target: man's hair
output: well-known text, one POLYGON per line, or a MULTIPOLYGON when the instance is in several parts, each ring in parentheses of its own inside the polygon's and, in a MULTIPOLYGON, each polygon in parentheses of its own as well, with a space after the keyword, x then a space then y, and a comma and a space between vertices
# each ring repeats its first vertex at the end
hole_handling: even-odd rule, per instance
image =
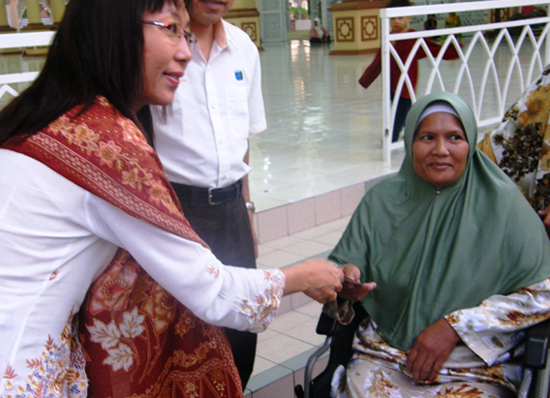
POLYGON ((144 51, 142 17, 145 11, 158 12, 168 3, 180 8, 184 7, 184 0, 71 0, 66 7, 65 13, 49 50, 43 69, 33 84, 5 107, 0 113, 0 144, 12 137, 32 135, 77 105, 84 105, 83 111, 90 107, 98 95, 104 96, 122 115, 129 118, 138 124, 135 108, 140 102, 144 77, 143 66, 143 57, 144 51))

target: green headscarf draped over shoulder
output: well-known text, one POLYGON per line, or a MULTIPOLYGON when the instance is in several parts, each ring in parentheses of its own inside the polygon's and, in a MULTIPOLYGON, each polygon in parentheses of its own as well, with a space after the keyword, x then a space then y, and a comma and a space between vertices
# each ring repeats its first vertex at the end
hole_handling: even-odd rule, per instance
POLYGON ((402 350, 410 349, 418 335, 427 327, 453 311, 477 306, 490 295, 505 294, 550 277, 550 243, 540 220, 515 185, 498 167, 476 148, 477 130, 475 118, 469 106, 459 97, 450 93, 432 93, 415 103, 408 114, 405 131, 405 158, 398 174, 383 181, 368 191, 356 210, 340 241, 330 256, 331 260, 341 264, 350 263, 360 267, 362 282, 376 281, 378 287, 361 302, 378 327, 379 331, 389 344, 402 350), (469 145, 468 164, 457 182, 438 191, 429 183, 421 179, 413 169, 412 143, 419 118, 426 107, 435 101, 445 101, 455 109, 462 123, 469 145))

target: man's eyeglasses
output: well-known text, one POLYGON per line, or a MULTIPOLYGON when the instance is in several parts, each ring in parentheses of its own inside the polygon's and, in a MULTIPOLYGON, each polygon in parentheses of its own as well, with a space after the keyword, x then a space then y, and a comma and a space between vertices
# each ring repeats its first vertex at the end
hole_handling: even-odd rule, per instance
POLYGON ((189 45, 196 42, 196 36, 191 32, 186 30, 181 24, 177 23, 166 23, 155 21, 142 21, 143 24, 147 24, 156 26, 162 28, 167 34, 170 38, 171 37, 174 41, 179 42, 183 37, 189 45))

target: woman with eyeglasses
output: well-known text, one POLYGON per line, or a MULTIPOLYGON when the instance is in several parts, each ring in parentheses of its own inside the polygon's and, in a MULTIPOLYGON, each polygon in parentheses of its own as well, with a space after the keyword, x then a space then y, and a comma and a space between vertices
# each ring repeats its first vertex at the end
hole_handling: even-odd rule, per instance
POLYGON ((71 0, 51 46, 44 68, 34 83, 0 112, 0 265, 0 397, 119 397, 136 396, 241 397, 242 390, 225 335, 216 325, 254 331, 264 330, 275 315, 282 295, 302 291, 322 303, 333 297, 342 288, 343 273, 325 260, 311 260, 283 270, 247 270, 221 264, 188 225, 152 147, 137 113, 147 104, 169 105, 190 58, 188 43, 193 39, 187 28, 189 20, 182 0, 71 0), (84 352, 80 342, 95 342, 98 352, 84 352), (107 370, 99 374, 93 366, 102 364, 107 370), (77 318, 83 321, 79 332, 77 318))

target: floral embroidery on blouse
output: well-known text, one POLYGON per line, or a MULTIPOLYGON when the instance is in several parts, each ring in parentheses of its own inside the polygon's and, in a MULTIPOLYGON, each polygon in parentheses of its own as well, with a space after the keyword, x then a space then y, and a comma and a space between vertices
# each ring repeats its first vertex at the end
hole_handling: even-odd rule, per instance
POLYGON ((208 273, 214 277, 215 279, 219 277, 219 273, 220 273, 219 269, 212 265, 209 265, 207 269, 208 273))
POLYGON ((3 381, 6 394, 3 398, 57 398, 61 396, 66 397, 84 397, 87 393, 88 382, 85 372, 85 361, 81 353, 80 346, 76 338, 76 329, 71 331, 72 313, 58 341, 56 342, 50 335, 39 358, 27 359, 27 368, 31 370, 24 385, 17 384, 16 380, 18 376, 17 371, 9 364, 3 376, 3 381), (76 346, 71 351, 71 344, 76 346))
POLYGON ((58 275, 61 270, 61 267, 57 269, 53 272, 51 274, 49 278, 50 282, 51 281, 56 279, 58 275))
POLYGON ((285 284, 285 275, 279 270, 266 270, 264 273, 264 278, 272 285, 265 290, 263 294, 256 296, 255 302, 251 302, 247 299, 243 299, 241 305, 241 309, 249 318, 254 326, 248 330, 255 333, 264 331, 273 319, 280 304, 285 284))

